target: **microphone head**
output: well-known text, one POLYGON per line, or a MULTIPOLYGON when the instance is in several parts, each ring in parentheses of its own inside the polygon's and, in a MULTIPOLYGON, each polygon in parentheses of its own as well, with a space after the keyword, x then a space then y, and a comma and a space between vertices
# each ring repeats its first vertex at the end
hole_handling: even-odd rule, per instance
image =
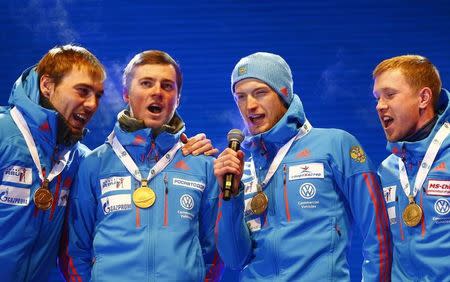
POLYGON ((244 139, 244 135, 242 131, 238 129, 232 129, 228 132, 227 137, 228 142, 235 141, 239 142, 240 144, 244 139))

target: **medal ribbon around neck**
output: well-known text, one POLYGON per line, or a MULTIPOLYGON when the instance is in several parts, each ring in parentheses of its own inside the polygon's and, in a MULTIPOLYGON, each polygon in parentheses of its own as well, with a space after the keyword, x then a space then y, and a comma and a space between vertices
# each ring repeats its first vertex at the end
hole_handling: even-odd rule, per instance
POLYGON ((267 173, 263 181, 258 185, 258 179, 253 159, 252 156, 250 163, 250 171, 254 180, 255 181, 251 184, 256 183, 257 187, 257 193, 252 199, 250 203, 251 209, 253 213, 259 215, 263 213, 267 209, 268 203, 268 199, 266 195, 263 190, 274 174, 292 145, 294 141, 295 141, 303 137, 308 133, 309 133, 312 127, 307 119, 296 135, 292 138, 284 145, 279 149, 271 164, 267 173))
POLYGON ((133 200, 138 207, 143 208, 147 208, 151 206, 156 201, 156 196, 154 192, 147 184, 150 180, 164 169, 173 159, 177 150, 183 145, 180 141, 175 144, 150 170, 148 175, 146 179, 143 179, 140 171, 136 164, 117 138, 115 135, 114 130, 108 137, 107 142, 111 144, 113 150, 123 164, 132 175, 137 180, 141 183, 141 187, 139 187, 134 191, 133 196, 133 200))
POLYGON ((406 169, 405 165, 401 157, 398 158, 399 173, 401 185, 406 196, 414 198, 417 194, 417 193, 421 188, 429 172, 437 154, 443 142, 448 135, 450 131, 450 124, 446 121, 441 127, 432 141, 427 150, 423 160, 421 164, 415 179, 414 186, 411 194, 410 186, 406 169))
POLYGON ((34 163, 37 169, 39 177, 43 186, 37 190, 36 189, 34 200, 38 208, 45 210, 51 207, 53 200, 53 196, 49 190, 48 185, 53 179, 61 173, 67 164, 71 152, 69 149, 63 156, 52 168, 50 172, 46 177, 43 175, 42 168, 37 149, 36 145, 26 121, 23 116, 21 112, 15 107, 13 107, 10 112, 13 120, 19 129, 22 134, 24 138, 34 163), (36 192, 41 195, 44 193, 45 195, 45 199, 38 197, 36 199, 36 192))

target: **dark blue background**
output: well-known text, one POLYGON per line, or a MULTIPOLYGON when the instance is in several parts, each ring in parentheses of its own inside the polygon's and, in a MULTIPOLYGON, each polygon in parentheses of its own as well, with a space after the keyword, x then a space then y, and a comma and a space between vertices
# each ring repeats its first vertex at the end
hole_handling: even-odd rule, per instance
MULTIPOLYGON (((185 79, 179 111, 186 122, 188 135, 204 131, 221 150, 225 145, 225 136, 230 128, 243 126, 230 93, 230 73, 235 63, 242 57, 257 51, 274 52, 284 57, 293 70, 295 91, 302 99, 308 119, 317 127, 335 127, 347 130, 358 138, 376 165, 386 156, 384 136, 374 109, 375 103, 371 93, 372 86, 371 71, 381 59, 397 55, 417 53, 428 57, 440 70, 444 86, 449 85, 450 75, 450 1, 391 1, 234 1, 143 1, 99 1, 77 0, 44 1, 34 0, 22 1, 5 0, 0 2, 0 103, 6 104, 12 84, 24 68, 36 63, 52 46, 71 42, 83 45, 97 55, 107 68, 106 94, 99 110, 89 127, 92 131, 85 142, 91 149, 101 144, 113 126, 116 114, 124 105, 121 98, 121 71, 135 53, 148 49, 160 49, 168 52, 181 64, 185 79)), ((356 234, 351 253, 352 281, 360 280, 361 251, 359 233, 356 234)))

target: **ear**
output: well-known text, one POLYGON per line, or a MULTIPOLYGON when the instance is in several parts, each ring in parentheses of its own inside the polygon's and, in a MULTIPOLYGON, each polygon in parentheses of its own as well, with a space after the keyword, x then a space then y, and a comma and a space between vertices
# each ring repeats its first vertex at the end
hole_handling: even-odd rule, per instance
POLYGON ((43 96, 47 98, 48 99, 50 99, 51 94, 54 92, 55 84, 48 74, 45 74, 41 76, 40 81, 40 90, 43 96))
POLYGON ((124 102, 128 104, 129 102, 129 93, 127 88, 124 88, 123 91, 122 95, 124 102))
POLYGON ((421 89, 419 93, 419 108, 421 109, 425 109, 429 107, 433 107, 432 102, 432 92, 430 88, 429 87, 425 87, 421 89))

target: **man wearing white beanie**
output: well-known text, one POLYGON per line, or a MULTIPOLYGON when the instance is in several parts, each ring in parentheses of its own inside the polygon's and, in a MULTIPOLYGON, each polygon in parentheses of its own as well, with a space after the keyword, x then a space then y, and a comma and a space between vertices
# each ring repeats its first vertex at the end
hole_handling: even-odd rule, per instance
POLYGON ((218 247, 221 257, 229 268, 240 271, 240 280, 275 281, 350 281, 348 261, 346 257, 351 237, 351 226, 354 222, 360 229, 363 239, 363 251, 364 261, 362 266, 363 280, 368 281, 386 281, 390 280, 391 250, 387 216, 375 169, 358 142, 353 136, 342 130, 313 128, 306 118, 299 96, 294 94, 291 70, 283 58, 274 54, 259 52, 241 59, 234 68, 231 78, 231 90, 245 124, 245 139, 242 144, 246 155, 240 149, 236 152, 228 148, 221 153, 215 162, 214 169, 219 182, 222 186, 226 174, 234 174, 231 200, 222 202, 219 214, 218 247))

